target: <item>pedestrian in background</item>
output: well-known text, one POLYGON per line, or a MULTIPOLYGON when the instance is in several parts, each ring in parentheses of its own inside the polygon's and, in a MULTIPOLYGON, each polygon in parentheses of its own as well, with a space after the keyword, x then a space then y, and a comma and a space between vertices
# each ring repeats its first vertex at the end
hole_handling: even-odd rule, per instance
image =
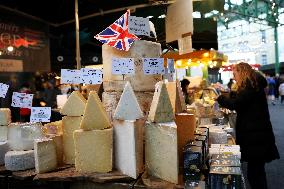
POLYGON ((284 101, 284 82, 283 80, 279 87, 279 93, 281 100, 281 105, 284 101))
POLYGON ((221 95, 216 99, 221 106, 237 112, 236 125, 235 129, 236 135, 236 143, 241 147, 241 160, 247 162, 247 176, 251 189, 267 189, 267 184, 265 168, 265 164, 274 160, 280 158, 277 148, 275 144, 275 139, 271 123, 265 91, 267 85, 267 81, 260 73, 253 70, 249 64, 245 63, 239 63, 234 66, 233 69, 234 78, 238 87, 235 98, 228 97, 221 95))

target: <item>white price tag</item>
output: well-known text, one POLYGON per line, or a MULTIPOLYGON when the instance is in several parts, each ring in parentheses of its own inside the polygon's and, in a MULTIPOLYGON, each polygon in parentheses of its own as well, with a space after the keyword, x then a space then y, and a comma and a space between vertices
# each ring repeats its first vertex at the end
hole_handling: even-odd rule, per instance
POLYGON ((131 75, 135 74, 134 63, 134 59, 132 58, 113 58, 112 61, 112 74, 123 75, 123 74, 127 74, 131 75))
POLYGON ((0 97, 5 98, 7 92, 9 87, 9 85, 2 83, 0 83, 0 97))
POLYGON ((168 73, 175 73, 174 63, 174 59, 167 59, 167 63, 168 73))
POLYGON ((101 69, 82 68, 81 71, 81 83, 88 84, 101 84, 102 82, 102 76, 103 74, 101 69))
POLYGON ((30 122, 50 122, 51 112, 51 107, 32 107, 31 110, 30 122))
POLYGON ((144 58, 143 61, 143 66, 144 74, 147 75, 159 74, 163 74, 165 73, 164 62, 164 58, 144 58))
POLYGON ((33 95, 34 94, 29 94, 23 93, 13 92, 12 98, 12 102, 11 106, 14 107, 26 108, 30 108, 32 107, 33 95))
POLYGON ((129 16, 128 24, 129 22, 128 29, 129 33, 133 34, 138 35, 150 36, 150 28, 149 19, 147 18, 131 16, 129 16))
POLYGON ((61 69, 61 84, 80 84, 81 80, 80 75, 81 74, 80 70, 65 69, 61 69))

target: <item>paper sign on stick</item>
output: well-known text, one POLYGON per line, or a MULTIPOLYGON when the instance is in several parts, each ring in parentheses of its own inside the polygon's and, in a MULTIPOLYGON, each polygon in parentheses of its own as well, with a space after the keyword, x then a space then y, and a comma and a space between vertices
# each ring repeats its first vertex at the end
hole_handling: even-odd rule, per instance
POLYGON ((88 84, 101 84, 102 82, 102 70, 100 69, 94 69, 86 68, 82 68, 81 71, 81 83, 88 84))
POLYGON ((168 73, 175 73, 174 63, 174 59, 167 59, 167 63, 168 73))
POLYGON ((51 112, 51 107, 32 107, 31 110, 30 122, 50 122, 51 112))
POLYGON ((80 70, 65 69, 61 69, 61 84, 80 84, 81 80, 80 75, 81 74, 80 70))
POLYGON ((150 28, 149 19, 147 18, 131 16, 129 16, 128 24, 128 29, 129 33, 133 34, 138 35, 150 36, 150 28))
POLYGON ((144 74, 147 75, 159 74, 163 74, 165 73, 164 62, 164 58, 144 58, 143 61, 143 66, 144 74))
POLYGON ((193 51, 192 46, 192 40, 191 36, 188 36, 178 39, 179 55, 181 55, 192 52, 193 51))
POLYGON ((9 87, 9 85, 2 83, 0 83, 0 97, 5 98, 7 92, 9 87))
POLYGON ((116 74, 120 75, 125 74, 133 74, 131 75, 135 74, 134 63, 134 59, 132 58, 113 58, 112 61, 112 74, 116 74))
POLYGON ((27 108, 31 108, 32 106, 33 94, 29 94, 23 93, 13 92, 12 98, 12 102, 11 106, 14 107, 27 108))

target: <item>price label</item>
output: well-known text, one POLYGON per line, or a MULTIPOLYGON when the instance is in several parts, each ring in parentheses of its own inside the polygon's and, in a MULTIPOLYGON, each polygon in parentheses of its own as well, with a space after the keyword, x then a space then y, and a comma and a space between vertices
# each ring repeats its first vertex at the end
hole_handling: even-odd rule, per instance
POLYGON ((9 85, 2 83, 0 83, 0 97, 5 98, 6 95, 9 87, 9 85))
POLYGON ((65 69, 61 69, 61 84, 80 84, 81 82, 81 77, 80 79, 81 71, 79 70, 65 69))
POLYGON ((144 58, 143 61, 143 66, 144 74, 147 75, 160 74, 164 74, 165 72, 164 63, 164 59, 162 58, 144 58))
POLYGON ((50 122, 51 112, 51 107, 32 107, 31 110, 30 122, 50 122))
POLYGON ((33 94, 29 94, 23 93, 13 92, 12 98, 12 102, 11 106, 14 107, 27 108, 31 108, 32 106, 33 94))
POLYGON ((167 63, 168 73, 175 73, 174 63, 174 59, 167 59, 167 63))
POLYGON ((133 34, 138 35, 150 36, 150 28, 149 19, 147 18, 131 16, 129 16, 129 18, 128 23, 129 21, 128 29, 129 33, 133 34))
POLYGON ((82 68, 81 71, 81 83, 88 84, 101 84, 102 82, 102 76, 103 74, 101 69, 94 69, 86 68, 82 68))
POLYGON ((112 61, 112 74, 122 75, 124 74, 128 75, 132 75, 135 74, 134 63, 134 59, 132 58, 113 58, 112 61))

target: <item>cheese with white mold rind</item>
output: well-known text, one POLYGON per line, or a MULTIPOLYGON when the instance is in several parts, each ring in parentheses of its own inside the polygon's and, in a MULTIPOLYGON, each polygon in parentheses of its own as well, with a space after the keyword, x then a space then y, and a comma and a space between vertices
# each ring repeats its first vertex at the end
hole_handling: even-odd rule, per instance
POLYGON ((178 162, 178 155, 177 132, 177 127, 174 122, 164 123, 155 123, 147 122, 145 128, 145 165, 147 172, 151 175, 167 181, 173 183, 178 183, 178 170, 179 169, 178 162))
POLYGON ((145 121, 140 119, 136 121, 132 120, 128 120, 122 121, 118 120, 114 120, 114 151, 115 167, 121 172, 135 179, 139 176, 140 173, 144 171, 143 156, 143 141, 144 127, 145 121))
POLYGON ((81 129, 85 130, 102 129, 109 128, 111 125, 109 118, 96 92, 95 91, 91 91, 88 98, 87 104, 85 110, 80 127, 81 129))
POLYGON ((35 167, 36 173, 43 173, 51 171, 56 169, 57 167, 57 162, 56 147, 55 142, 51 139, 39 139, 34 141, 34 147, 35 163, 35 167))
POLYGON ((5 163, 4 158, 5 160, 5 155, 10 149, 9 150, 9 146, 7 142, 8 141, 3 142, 0 142, 0 165, 6 164, 5 163))
POLYGON ((158 82, 157 84, 157 88, 154 94, 149 113, 148 118, 149 121, 157 123, 161 123, 170 122, 174 120, 174 116, 173 109, 171 103, 166 87, 165 83, 161 82, 158 82))
POLYGON ((84 131, 85 130, 77 130, 74 132, 75 150, 75 167, 77 172, 84 173, 88 173, 95 172, 106 173, 112 171, 112 165, 113 143, 113 128, 107 128, 109 129, 84 131))
POLYGON ((0 141, 7 141, 8 137, 8 127, 6 126, 0 126, 0 141))
POLYGON ((60 111, 60 112, 62 115, 73 116, 80 116, 84 114, 85 106, 86 108, 86 103, 87 101, 79 91, 73 91, 60 111))
POLYGON ((129 82, 127 82, 125 86, 124 90, 121 96, 117 106, 114 114, 114 118, 120 120, 135 120, 143 117, 143 112, 142 112, 136 97, 131 86, 129 82))
POLYGON ((34 147, 34 139, 39 139, 44 137, 42 130, 42 124, 40 123, 32 123, 26 122, 28 123, 11 123, 8 127, 8 143, 12 151, 13 150, 20 150, 18 151, 25 150, 32 150, 34 147))
POLYGON ((74 145, 73 132, 76 130, 80 129, 80 124, 82 120, 82 117, 80 116, 73 116, 75 117, 68 116, 64 116, 62 120, 63 132, 63 145, 64 159, 64 163, 69 164, 75 164, 75 149, 74 145))
POLYGON ((0 108, 0 126, 3 125, 7 126, 8 125, 11 123, 11 110, 8 108, 0 108))
POLYGON ((35 167, 35 163, 34 150, 29 150, 27 151, 8 151, 5 155, 5 168, 8 170, 13 171, 17 171, 31 169, 35 167))

